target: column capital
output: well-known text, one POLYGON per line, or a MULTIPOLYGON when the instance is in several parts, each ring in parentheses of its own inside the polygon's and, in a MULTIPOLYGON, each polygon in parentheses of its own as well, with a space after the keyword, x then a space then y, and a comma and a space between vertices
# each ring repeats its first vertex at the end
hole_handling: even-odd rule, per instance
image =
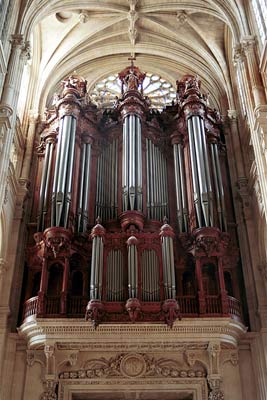
POLYGON ((11 42, 12 47, 22 46, 24 42, 24 39, 22 34, 12 34, 9 40, 10 44, 11 42))
POLYGON ((227 113, 228 119, 230 122, 235 121, 237 121, 238 117, 238 114, 236 110, 229 110, 231 109, 227 110, 227 113))
POLYGON ((241 45, 242 44, 239 44, 235 46, 233 50, 233 63, 236 65, 243 62, 245 58, 244 50, 241 45))
POLYGON ((7 270, 7 263, 5 259, 1 258, 0 259, 0 277, 4 275, 7 270))
POLYGON ((254 51, 254 46, 255 48, 256 42, 255 37, 252 35, 247 35, 249 36, 244 36, 241 40, 242 49, 243 49, 245 53, 247 53, 251 51, 254 51))
POLYGON ((29 118, 29 123, 31 124, 35 124, 39 121, 40 113, 39 115, 38 111, 34 110, 29 110, 28 116, 29 118))
POLYGON ((29 41, 25 41, 25 43, 24 41, 21 47, 21 57, 25 62, 31 59, 31 48, 30 43, 29 41))

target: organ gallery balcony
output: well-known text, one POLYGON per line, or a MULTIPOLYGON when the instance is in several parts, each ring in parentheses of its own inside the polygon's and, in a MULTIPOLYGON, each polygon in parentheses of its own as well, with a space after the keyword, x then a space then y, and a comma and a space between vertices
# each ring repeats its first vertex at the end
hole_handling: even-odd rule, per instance
MULTIPOLYGON (((205 295, 205 312, 200 314, 198 298, 195 296, 177 296, 177 301, 179 309, 178 313, 181 318, 187 318, 224 317, 228 316, 238 321, 242 322, 242 311, 240 302, 232 296, 227 296, 227 312, 223 314, 223 309, 221 296, 215 295, 205 295)), ((84 318, 85 310, 89 300, 89 296, 70 296, 67 300, 67 306, 65 314, 61 312, 61 300, 60 296, 45 296, 43 311, 40 308, 40 303, 37 296, 28 299, 24 304, 23 313, 23 321, 25 322, 29 317, 58 318, 84 318)), ((103 302, 103 311, 102 322, 112 322, 116 323, 123 322, 131 322, 125 306, 126 302, 103 302)), ((140 302, 141 308, 137 322, 164 322, 164 313, 162 309, 163 302, 140 302)))

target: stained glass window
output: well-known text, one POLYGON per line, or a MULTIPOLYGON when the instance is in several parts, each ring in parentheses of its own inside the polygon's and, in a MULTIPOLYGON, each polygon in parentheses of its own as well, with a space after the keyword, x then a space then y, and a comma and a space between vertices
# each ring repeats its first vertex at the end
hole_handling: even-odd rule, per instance
POLYGON ((263 43, 266 35, 267 21, 267 0, 252 0, 252 4, 255 17, 259 34, 262 43, 263 43))
MULTIPOLYGON (((162 78, 158 75, 150 73, 146 73, 146 76, 143 82, 143 92, 144 96, 148 96, 151 102, 151 107, 161 110, 166 106, 171 104, 176 98, 176 91, 174 87, 168 82, 162 78)), ((121 82, 117 75, 111 75, 96 84, 90 94, 92 101, 100 108, 110 108, 114 106, 117 97, 120 97, 121 93, 121 82)))

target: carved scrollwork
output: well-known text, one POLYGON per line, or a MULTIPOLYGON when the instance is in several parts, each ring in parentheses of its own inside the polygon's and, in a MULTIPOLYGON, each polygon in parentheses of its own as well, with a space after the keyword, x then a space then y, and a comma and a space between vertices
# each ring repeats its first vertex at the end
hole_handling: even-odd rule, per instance
POLYGON ((41 395, 40 398, 40 400, 57 400, 57 396, 56 392, 57 382, 56 382, 53 380, 46 380, 44 383, 45 390, 44 391, 41 395))
POLYGON ((127 300, 125 307, 127 312, 128 312, 130 319, 132 323, 135 323, 140 315, 141 311, 141 305, 140 301, 136 298, 131 298, 127 300))
POLYGON ((146 354, 132 353, 120 354, 115 357, 108 359, 103 358, 90 360, 86 362, 83 368, 78 370, 61 372, 59 376, 60 379, 74 379, 99 378, 121 376, 126 378, 147 377, 191 378, 200 378, 206 376, 205 371, 201 369, 195 370, 186 368, 182 366, 175 360, 163 358, 157 359, 146 354))
POLYGON ((87 321, 91 321, 94 328, 96 328, 102 320, 104 315, 104 307, 103 303, 99 300, 95 299, 91 299, 86 308, 85 320, 87 321))
POLYGON ((60 227, 47 228, 43 235, 46 247, 49 249, 51 249, 54 256, 56 258, 60 252, 65 251, 69 249, 71 233, 68 230, 60 227))

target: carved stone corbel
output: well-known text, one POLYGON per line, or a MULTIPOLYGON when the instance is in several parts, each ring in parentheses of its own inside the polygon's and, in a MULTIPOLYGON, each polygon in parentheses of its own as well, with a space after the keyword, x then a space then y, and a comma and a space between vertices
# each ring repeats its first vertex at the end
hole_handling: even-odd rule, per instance
POLYGON ((46 344, 44 347, 44 352, 46 359, 46 374, 51 375, 55 374, 55 349, 54 345, 52 345, 46 344))
POLYGON ((7 270, 7 264, 6 260, 5 260, 2 258, 0 258, 0 278, 4 276, 7 270))
POLYGON ((57 400, 57 396, 56 391, 57 387, 57 383, 55 380, 51 379, 48 379, 43 382, 44 388, 44 392, 41 394, 40 399, 41 400, 57 400))
POLYGON ((221 384, 221 380, 220 376, 212 376, 208 377, 208 383, 211 391, 210 391, 209 395, 208 400, 224 400, 224 395, 221 389, 220 388, 221 384))
POLYGON ((220 342, 215 341, 211 341, 208 346, 208 349, 207 349, 209 357, 209 366, 210 374, 218 374, 219 372, 219 366, 221 350, 220 342))

